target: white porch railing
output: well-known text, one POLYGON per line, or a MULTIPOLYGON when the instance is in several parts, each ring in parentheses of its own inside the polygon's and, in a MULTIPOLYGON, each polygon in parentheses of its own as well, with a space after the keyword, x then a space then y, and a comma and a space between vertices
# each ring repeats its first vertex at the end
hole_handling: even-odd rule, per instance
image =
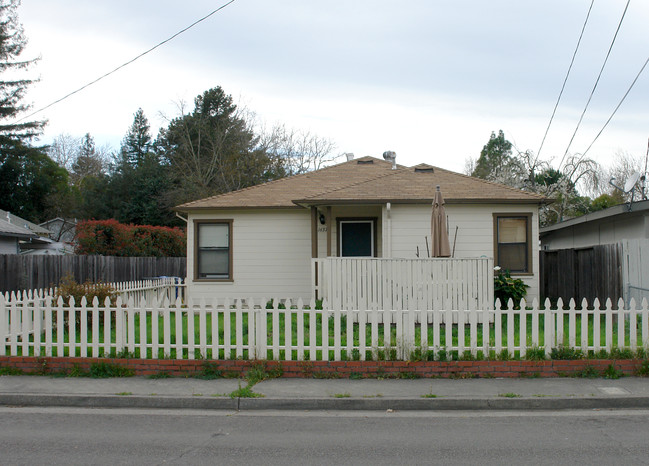
POLYGON ((418 259, 350 258, 329 257, 312 259, 312 280, 314 295, 319 299, 326 299, 331 309, 341 308, 352 309, 388 309, 403 310, 426 309, 451 309, 455 310, 476 309, 493 309, 494 295, 494 283, 493 258, 452 259, 444 258, 418 259))
POLYGON ((137 358, 214 359, 328 360, 435 359, 470 356, 487 358, 524 356, 533 348, 535 357, 550 355, 553 348, 564 346, 597 355, 600 351, 649 349, 649 312, 646 299, 638 309, 633 300, 627 308, 621 299, 616 310, 609 299, 603 307, 597 300, 590 306, 584 300, 579 308, 572 300, 565 309, 560 299, 555 308, 547 300, 543 309, 535 300, 528 309, 524 301, 519 311, 510 304, 505 310, 344 310, 339 308, 316 310, 314 300, 307 306, 299 300, 294 307, 287 300, 285 309, 278 299, 268 309, 264 298, 257 307, 253 301, 187 302, 186 306, 180 301, 147 304, 145 300, 101 304, 97 302, 66 305, 61 300, 54 304, 48 296, 43 304, 7 302, 0 296, 0 355, 71 356, 92 357, 115 355, 127 351, 137 358))

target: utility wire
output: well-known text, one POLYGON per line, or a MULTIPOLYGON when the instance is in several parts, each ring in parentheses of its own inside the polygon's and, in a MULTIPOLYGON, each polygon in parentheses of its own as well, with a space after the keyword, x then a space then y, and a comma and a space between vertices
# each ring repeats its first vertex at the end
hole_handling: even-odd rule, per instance
POLYGON ((575 49, 568 69, 561 88, 558 98, 556 102, 551 116, 544 135, 537 153, 536 160, 540 157, 540 154, 547 136, 557 109, 561 99, 563 93, 572 68, 578 50, 593 6, 594 4, 594 0, 592 0, 585 20, 575 49))
POLYGON ((153 51, 154 50, 169 42, 175 38, 218 12, 233 3, 236 0, 231 0, 209 13, 173 35, 121 65, 96 79, 73 91, 53 102, 25 116, 16 122, 18 123, 35 115, 61 102, 109 76, 153 51))
POLYGON ((600 130, 594 139, 588 147, 583 153, 583 157, 588 152, 599 137, 612 119, 626 98, 637 81, 649 62, 649 58, 648 58, 638 73, 628 89, 612 113, 604 125, 600 130))
POLYGON ((560 162, 559 167, 561 167, 563 163, 578 130, 590 103, 598 84, 609 57, 612 49, 615 42, 629 5, 631 0, 627 0, 627 2, 621 18, 618 25, 614 36, 608 51, 593 88, 588 99, 585 107, 582 113, 575 129, 568 145, 560 162))

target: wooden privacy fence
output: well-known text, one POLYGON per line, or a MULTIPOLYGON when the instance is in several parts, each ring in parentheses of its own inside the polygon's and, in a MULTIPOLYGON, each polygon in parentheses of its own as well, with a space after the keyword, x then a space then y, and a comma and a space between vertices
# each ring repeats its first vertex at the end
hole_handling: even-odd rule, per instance
POLYGON ((314 300, 307 306, 300 300, 293 307, 289 299, 285 306, 273 299, 273 305, 262 299, 258 306, 251 300, 200 302, 164 299, 162 303, 118 299, 114 306, 110 302, 76 303, 53 302, 50 296, 40 299, 8 301, 0 294, 0 355, 72 356, 91 357, 119 355, 126 351, 136 358, 221 359, 327 360, 407 359, 420 358, 443 360, 449 357, 503 357, 503 352, 524 358, 528 351, 547 356, 555 348, 564 346, 596 354, 601 350, 649 348, 649 313, 646 299, 638 309, 633 300, 627 309, 621 302, 615 311, 609 299, 603 307, 596 299, 591 308, 584 300, 579 309, 572 299, 565 310, 561 299, 554 309, 547 300, 543 310, 535 300, 528 310, 523 300, 520 310, 514 310, 511 300, 507 309, 458 311, 454 310, 373 310, 317 309, 314 300))
POLYGON ((72 274, 77 282, 129 282, 163 276, 178 277, 186 278, 186 257, 122 257, 100 256, 69 256, 47 255, 26 256, 22 255, 0 255, 0 293, 5 292, 46 288, 58 285, 61 278, 67 274, 72 274))
POLYGON ((542 298, 549 298, 553 301, 562 296, 571 296, 578 300, 585 299, 591 301, 599 296, 611 297, 615 303, 620 298, 624 298, 622 274, 623 266, 623 246, 619 244, 601 245, 575 249, 565 249, 546 251, 540 251, 540 289, 542 298))
POLYGON ((327 301, 331 309, 390 309, 403 310, 426 309, 492 309, 494 300, 494 283, 493 258, 450 259, 444 258, 421 259, 348 258, 330 257, 312 259, 312 280, 314 296, 327 301))

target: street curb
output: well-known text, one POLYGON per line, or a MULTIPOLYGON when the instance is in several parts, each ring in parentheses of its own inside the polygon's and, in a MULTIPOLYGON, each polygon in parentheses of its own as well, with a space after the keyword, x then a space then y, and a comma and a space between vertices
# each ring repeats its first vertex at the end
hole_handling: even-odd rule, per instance
POLYGON ((182 409, 225 410, 401 410, 542 410, 634 409, 649 408, 649 397, 558 397, 536 398, 436 398, 417 399, 409 398, 373 399, 343 398, 296 398, 288 399, 266 398, 242 398, 179 396, 105 395, 17 394, 6 393, 0 395, 0 405, 18 407, 60 407, 182 409))

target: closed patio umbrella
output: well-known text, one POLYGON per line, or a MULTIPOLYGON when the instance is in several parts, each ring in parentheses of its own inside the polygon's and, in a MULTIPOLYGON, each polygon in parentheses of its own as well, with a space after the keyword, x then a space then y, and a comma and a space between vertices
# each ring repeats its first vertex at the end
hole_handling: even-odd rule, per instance
POLYGON ((446 223, 446 217, 444 205, 444 201, 439 184, 436 188, 434 200, 432 205, 431 226, 431 240, 432 245, 431 257, 450 257, 450 246, 446 223))

